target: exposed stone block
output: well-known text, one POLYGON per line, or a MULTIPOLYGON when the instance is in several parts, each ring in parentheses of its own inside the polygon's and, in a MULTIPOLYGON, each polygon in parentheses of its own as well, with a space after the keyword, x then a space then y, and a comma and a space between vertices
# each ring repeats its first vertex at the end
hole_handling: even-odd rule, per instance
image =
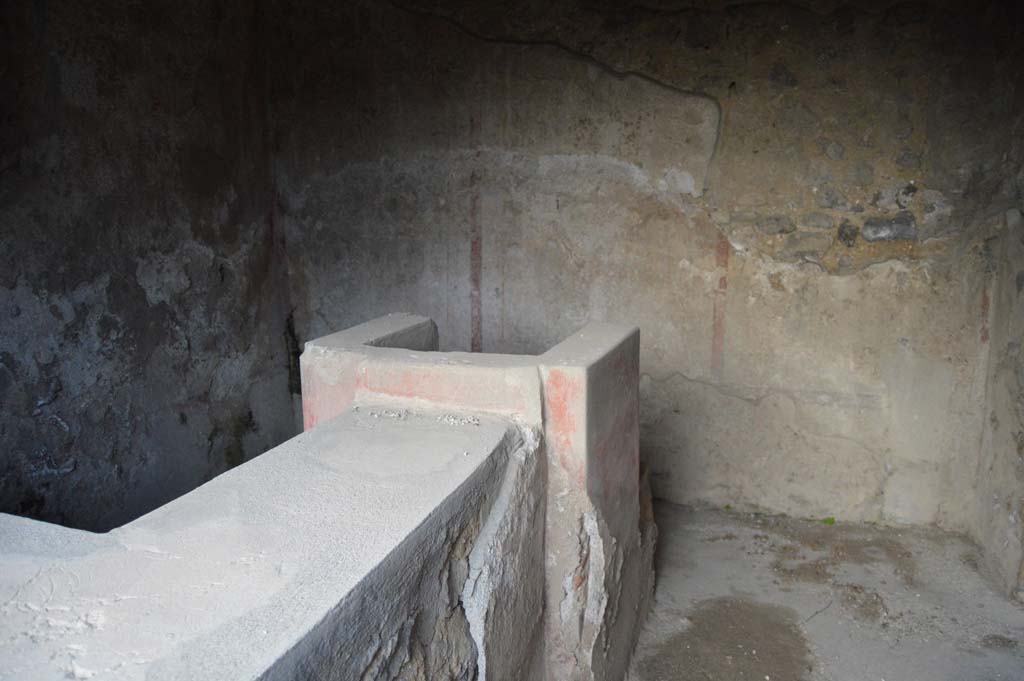
POLYGON ((805 232, 790 234, 781 248, 776 252, 776 256, 779 260, 796 262, 805 261, 817 261, 831 246, 833 239, 830 234, 818 232, 810 233, 805 232))
POLYGON ((804 215, 801 219, 801 223, 804 227, 821 230, 831 230, 834 226, 834 220, 829 214, 815 211, 804 215))
POLYGON ((899 240, 917 240, 916 220, 913 214, 908 211, 904 211, 891 218, 885 217, 876 217, 865 220, 861 233, 864 239, 869 242, 899 240))
POLYGON ((855 244, 860 230, 848 220, 843 220, 837 232, 837 237, 841 243, 848 247, 853 247, 855 244))
POLYGON ((784 234, 793 232, 796 228, 791 218, 781 215, 776 215, 759 218, 756 223, 757 229, 763 233, 768 234, 784 234))

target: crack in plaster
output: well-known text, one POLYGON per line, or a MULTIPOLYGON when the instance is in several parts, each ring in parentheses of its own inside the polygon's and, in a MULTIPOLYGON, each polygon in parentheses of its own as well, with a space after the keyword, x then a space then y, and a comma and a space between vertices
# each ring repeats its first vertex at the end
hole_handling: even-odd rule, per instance
POLYGON ((722 137, 724 118, 723 108, 718 99, 703 91, 687 89, 656 77, 639 70, 618 68, 588 53, 555 40, 542 40, 488 36, 464 24, 454 17, 441 13, 409 7, 398 2, 391 2, 393 7, 412 16, 443 22, 463 34, 473 39, 484 43, 511 46, 555 49, 603 72, 619 80, 634 78, 681 96, 700 98, 708 101, 714 106, 716 113, 716 128, 714 141, 706 164, 702 192, 706 193, 709 188, 711 169, 716 158, 722 137))

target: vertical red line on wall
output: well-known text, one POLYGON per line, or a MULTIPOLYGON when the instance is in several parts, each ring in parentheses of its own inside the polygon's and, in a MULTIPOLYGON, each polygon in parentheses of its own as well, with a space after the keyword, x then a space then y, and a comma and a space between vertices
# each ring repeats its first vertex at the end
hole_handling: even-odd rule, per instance
POLYGON ((726 295, 728 284, 728 265, 731 247, 727 238, 723 234, 719 234, 716 250, 716 265, 722 272, 717 287, 713 292, 712 332, 711 351, 711 375, 714 380, 720 381, 722 377, 724 358, 726 295))

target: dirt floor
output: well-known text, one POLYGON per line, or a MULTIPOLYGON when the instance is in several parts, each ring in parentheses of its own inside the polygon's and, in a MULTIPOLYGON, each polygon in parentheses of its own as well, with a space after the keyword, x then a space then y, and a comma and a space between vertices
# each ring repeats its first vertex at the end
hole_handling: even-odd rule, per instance
POLYGON ((642 632, 630 674, 631 681, 1024 681, 1024 607, 1001 595, 979 570, 978 549, 959 536, 923 528, 890 528, 691 509, 661 502, 656 508, 659 536, 655 605, 642 632))

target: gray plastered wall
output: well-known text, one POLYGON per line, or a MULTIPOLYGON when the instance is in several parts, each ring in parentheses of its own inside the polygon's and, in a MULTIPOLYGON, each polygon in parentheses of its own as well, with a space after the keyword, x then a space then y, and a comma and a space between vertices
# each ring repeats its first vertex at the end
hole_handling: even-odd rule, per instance
MULTIPOLYGON (((658 496, 674 501, 861 521, 934 524, 985 540, 1002 581, 1009 584, 1002 545, 983 539, 992 507, 980 498, 978 470, 991 354, 990 324, 1008 308, 992 305, 993 237, 1020 196, 1022 97, 1013 84, 1023 62, 1012 32, 1022 17, 1012 2, 969 11, 956 4, 712 3, 658 6, 556 2, 539 7, 493 3, 405 3, 315 7, 280 14, 280 40, 306 46, 272 68, 275 176, 298 334, 314 336, 394 308, 414 310, 438 320, 442 348, 534 352, 591 318, 639 325, 641 329, 641 449, 658 496)), ((1020 514, 1020 498, 1007 498, 1006 514, 1020 514)))

